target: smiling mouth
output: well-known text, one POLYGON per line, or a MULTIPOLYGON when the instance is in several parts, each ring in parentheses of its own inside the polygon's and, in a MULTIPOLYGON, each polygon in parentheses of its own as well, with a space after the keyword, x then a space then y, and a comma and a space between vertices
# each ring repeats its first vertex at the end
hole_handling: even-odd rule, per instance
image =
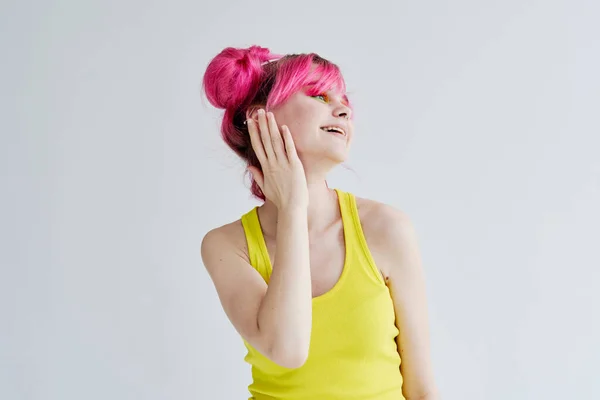
POLYGON ((342 129, 337 127, 322 127, 320 129, 326 132, 331 133, 337 134, 345 137, 346 136, 346 132, 342 129))

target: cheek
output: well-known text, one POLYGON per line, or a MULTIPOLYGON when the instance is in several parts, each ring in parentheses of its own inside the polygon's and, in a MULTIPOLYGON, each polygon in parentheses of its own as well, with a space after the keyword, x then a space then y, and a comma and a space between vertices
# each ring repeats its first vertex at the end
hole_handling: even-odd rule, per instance
POLYGON ((315 141, 318 140, 318 132, 315 132, 315 128, 314 124, 309 121, 305 119, 300 120, 296 120, 293 124, 293 131, 291 126, 290 130, 295 143, 298 150, 302 151, 310 147, 314 146, 315 141))
POLYGON ((305 132, 302 131, 302 127, 298 125, 295 130, 290 129, 293 140, 294 141, 294 145, 299 152, 303 152, 308 146, 308 144, 310 140, 307 136, 305 132))
POLYGON ((292 136, 296 142, 305 142, 315 137, 315 126, 314 121, 310 120, 307 116, 303 116, 300 114, 295 114, 293 118, 290 119, 288 125, 290 129, 292 136))
POLYGON ((297 133, 302 133, 306 136, 314 136, 316 121, 315 114, 316 116, 315 110, 310 107, 299 107, 294 110, 295 111, 293 115, 290 119, 297 133))
POLYGON ((314 140, 318 133, 315 129, 316 120, 315 115, 316 113, 314 107, 311 107, 311 104, 294 104, 294 106, 285 107, 275 111, 275 117, 279 126, 286 125, 289 127, 292 137, 297 148, 301 150, 314 140))
POLYGON ((298 114, 291 115, 291 114, 283 112, 284 113, 275 114, 277 125, 281 128, 282 125, 287 125, 290 131, 292 138, 297 149, 300 150, 304 147, 303 144, 306 140, 306 123, 304 118, 298 118, 298 114))

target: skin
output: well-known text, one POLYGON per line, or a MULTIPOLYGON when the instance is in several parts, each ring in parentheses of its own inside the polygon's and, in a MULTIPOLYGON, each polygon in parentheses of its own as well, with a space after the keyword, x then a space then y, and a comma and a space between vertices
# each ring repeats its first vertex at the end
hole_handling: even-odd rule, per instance
MULTIPOLYGON (((347 158, 354 132, 351 115, 342 95, 332 92, 312 97, 301 91, 272 111, 271 121, 280 127, 287 126, 305 173, 309 204, 305 209, 288 209, 267 199, 258 212, 270 257, 273 261, 273 273, 269 287, 249 263, 243 228, 239 220, 211 230, 203 240, 201 252, 204 263, 214 283, 225 312, 238 332, 250 343, 274 361, 289 367, 300 367, 306 359, 310 336, 311 312, 311 298, 325 293, 335 285, 341 274, 344 260, 343 226, 335 192, 327 187, 325 181, 328 172, 347 158), (323 131, 319 127, 342 124, 348 134, 344 137, 323 131)), ((390 290, 394 305, 399 335, 396 342, 402 359, 401 370, 404 379, 403 394, 409 400, 438 400, 439 396, 432 373, 425 282, 415 229, 405 213, 388 205, 371 200, 357 197, 358 212, 370 251, 390 290)), ((259 122, 262 117, 255 112, 247 116, 259 122)))

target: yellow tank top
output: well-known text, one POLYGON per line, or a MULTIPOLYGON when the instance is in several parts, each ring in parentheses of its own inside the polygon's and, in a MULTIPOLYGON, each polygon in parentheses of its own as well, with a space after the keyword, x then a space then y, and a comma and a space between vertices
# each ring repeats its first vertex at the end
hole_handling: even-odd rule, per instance
MULTIPOLYGON (((253 382, 248 387, 252 400, 354 400, 404 400, 401 388, 403 381, 400 371, 400 358, 395 340, 399 332, 395 324, 394 309, 389 290, 374 262, 366 243, 359 219, 355 198, 352 194, 336 189, 342 218, 346 251, 343 272, 332 290, 312 299, 312 326, 309 353, 306 363, 299 368, 291 369, 280 366, 262 355, 247 342, 243 340, 248 351, 245 360, 251 365, 253 382)), ((256 207, 241 217, 248 246, 250 262, 268 284, 272 269, 256 207)))

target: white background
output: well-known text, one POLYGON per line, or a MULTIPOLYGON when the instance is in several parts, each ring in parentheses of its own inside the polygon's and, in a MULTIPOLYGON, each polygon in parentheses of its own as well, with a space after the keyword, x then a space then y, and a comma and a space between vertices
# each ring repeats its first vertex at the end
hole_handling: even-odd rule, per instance
POLYGON ((242 342, 226 318, 199 255, 200 240, 209 229, 236 219, 254 205, 243 179, 243 166, 223 144, 218 133, 221 113, 210 106, 200 93, 201 77, 210 59, 225 47, 266 46, 276 53, 316 52, 341 66, 356 110, 356 137, 347 167, 334 170, 329 185, 393 205, 410 215, 418 231, 427 279, 433 359, 437 383, 445 400, 600 399, 599 361, 600 247, 600 29, 597 24, 600 6, 592 1, 307 1, 35 1, 3 2, 1 9, 1 79, 0 336, 0 398, 8 400, 246 399, 250 376, 242 342))

